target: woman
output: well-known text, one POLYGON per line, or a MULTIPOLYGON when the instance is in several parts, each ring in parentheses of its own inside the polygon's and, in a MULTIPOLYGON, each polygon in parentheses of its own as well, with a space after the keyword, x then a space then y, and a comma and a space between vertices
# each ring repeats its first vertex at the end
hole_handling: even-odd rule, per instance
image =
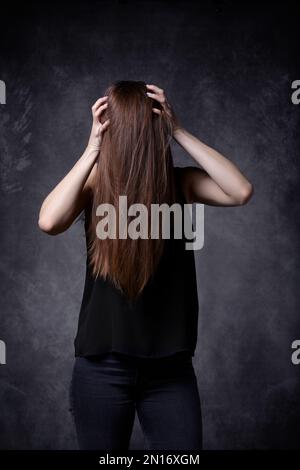
MULTIPOLYGON (((192 360, 197 340, 198 300, 193 251, 185 249, 185 238, 175 238, 173 230, 170 239, 145 237, 98 237, 99 212, 97 208, 106 202, 120 211, 119 196, 126 195, 128 206, 141 202, 147 209, 153 204, 173 204, 200 203, 223 206, 243 206, 252 195, 252 185, 232 162, 188 132, 179 122, 163 90, 157 86, 138 81, 117 81, 107 89, 105 94, 92 106, 93 124, 88 144, 83 154, 74 166, 45 199, 40 210, 39 228, 48 234, 55 235, 66 230, 84 210, 87 249, 86 277, 75 343, 75 360, 70 389, 70 396, 80 449, 128 450, 136 410, 149 449, 198 450, 202 448, 202 429, 200 399, 192 360), (199 167, 174 168, 170 147, 172 137, 191 155, 199 167)), ((131 221, 130 214, 121 220, 131 221)))

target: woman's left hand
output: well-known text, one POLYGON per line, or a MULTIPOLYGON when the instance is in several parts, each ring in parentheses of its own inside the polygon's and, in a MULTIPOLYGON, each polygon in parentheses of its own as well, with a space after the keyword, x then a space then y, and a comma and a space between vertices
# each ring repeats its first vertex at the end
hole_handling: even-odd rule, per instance
POLYGON ((156 114, 161 114, 162 111, 166 113, 171 119, 173 124, 173 133, 177 130, 182 127, 180 124, 178 119, 174 111, 165 94, 164 90, 155 85, 151 84, 146 84, 147 88, 152 91, 146 93, 148 96, 156 100, 161 104, 162 108, 162 110, 161 110, 157 108, 153 108, 153 112, 158 113, 156 114))

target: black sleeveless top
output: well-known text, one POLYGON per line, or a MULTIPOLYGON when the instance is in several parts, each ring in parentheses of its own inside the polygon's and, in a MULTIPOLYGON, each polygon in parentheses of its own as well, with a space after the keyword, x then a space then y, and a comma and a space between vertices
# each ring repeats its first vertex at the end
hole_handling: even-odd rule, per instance
MULTIPOLYGON (((198 299, 194 255, 194 251, 185 249, 186 240, 183 233, 183 238, 178 239, 172 238, 164 240, 164 250, 152 280, 147 283, 141 295, 133 306, 128 303, 125 297, 110 281, 100 277, 96 280, 92 277, 87 255, 86 266, 86 276, 76 336, 74 343, 75 349, 75 356, 84 356, 97 355, 109 352, 117 352, 132 356, 153 358, 168 356, 181 352, 194 356, 197 339, 198 315, 198 299)), ((180 183, 180 167, 175 167, 176 201, 182 205, 186 202, 180 183)), ((86 209, 85 228, 86 232, 88 213, 86 209)))

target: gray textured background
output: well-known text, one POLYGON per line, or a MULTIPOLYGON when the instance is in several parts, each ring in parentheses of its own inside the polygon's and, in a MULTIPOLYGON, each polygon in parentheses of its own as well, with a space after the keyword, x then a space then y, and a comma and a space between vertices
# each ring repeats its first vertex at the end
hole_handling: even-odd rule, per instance
MULTIPOLYGON (((277 7, 265 6, 237 7, 231 2, 158 2, 108 1, 71 4, 52 4, 11 9, 1 20, 0 78, 7 84, 7 104, 0 107, 1 197, 1 303, 0 338, 7 344, 7 365, 0 367, 0 449, 72 449, 76 446, 74 428, 68 408, 68 388, 73 360, 73 345, 84 280, 84 233, 80 221, 60 236, 51 237, 39 231, 37 224, 39 208, 43 199, 80 156, 87 142, 91 124, 90 107, 112 81, 119 79, 141 79, 164 88, 186 128, 202 140, 222 152, 240 167, 254 185, 255 194, 247 206, 233 208, 205 207, 205 247, 196 254, 200 305, 198 341, 194 363, 197 374, 203 410, 204 445, 206 449, 288 448, 299 446, 300 402, 300 368, 291 364, 291 341, 300 338, 299 303, 299 108, 291 103, 291 82, 298 78, 299 53, 296 49, 296 16, 285 1, 277 7)), ((175 142, 172 149, 176 165, 194 164, 192 159, 175 142)), ((142 448, 143 437, 136 420, 130 448, 142 448)))

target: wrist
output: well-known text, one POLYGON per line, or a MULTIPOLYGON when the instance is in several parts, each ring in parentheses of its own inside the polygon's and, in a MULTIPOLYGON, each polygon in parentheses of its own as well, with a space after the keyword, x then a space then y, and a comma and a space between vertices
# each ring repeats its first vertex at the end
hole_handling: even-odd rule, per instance
POLYGON ((184 129, 182 126, 176 126, 173 132, 173 136, 175 139, 176 140, 182 135, 183 135, 185 130, 184 129))
POLYGON ((84 152, 84 156, 86 160, 91 161, 89 160, 95 161, 97 158, 100 152, 100 147, 92 144, 88 144, 84 152))
POLYGON ((89 153, 95 153, 95 152, 99 153, 101 148, 101 144, 100 146, 98 143, 89 142, 87 145, 86 150, 89 153))

